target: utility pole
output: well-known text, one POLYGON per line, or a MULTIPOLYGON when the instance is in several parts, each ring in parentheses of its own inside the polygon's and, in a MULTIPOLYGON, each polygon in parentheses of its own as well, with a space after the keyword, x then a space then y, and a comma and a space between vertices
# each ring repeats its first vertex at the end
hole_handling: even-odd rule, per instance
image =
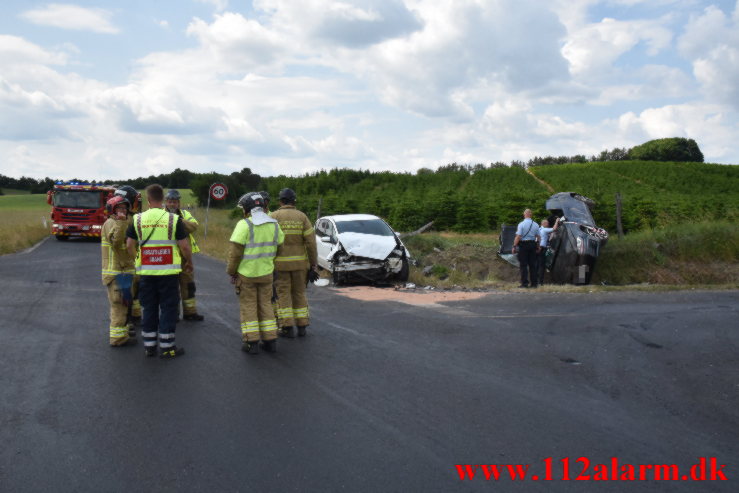
POLYGON ((616 219, 617 231, 619 239, 623 239, 624 234, 622 224, 622 202, 620 193, 616 193, 615 197, 616 203, 616 219))

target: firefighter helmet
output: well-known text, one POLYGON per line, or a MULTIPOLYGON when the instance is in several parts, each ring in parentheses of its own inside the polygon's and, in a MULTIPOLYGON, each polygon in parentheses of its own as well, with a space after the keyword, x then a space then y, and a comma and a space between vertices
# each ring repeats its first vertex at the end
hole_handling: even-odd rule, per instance
POLYGON ((296 194, 292 189, 288 188, 285 188, 279 191, 279 199, 284 202, 287 203, 291 203, 295 202, 297 198, 296 194))
POLYGON ((268 205, 270 201, 270 195, 268 191, 262 191, 258 192, 263 198, 268 205))
POLYGON ((126 185, 122 185, 115 191, 114 196, 122 196, 128 201, 130 210, 135 211, 139 210, 140 200, 140 195, 133 186, 126 185))
POLYGON ((131 205, 127 198, 123 196, 119 195, 115 195, 107 201, 105 206, 107 215, 111 215, 115 213, 115 209, 119 204, 125 204, 130 211, 131 205))
POLYGON ((260 194, 256 192, 250 192, 245 194, 239 199, 238 203, 238 207, 242 208, 246 212, 251 212, 251 210, 257 207, 265 207, 266 205, 264 198, 260 194))
POLYGON ((169 189, 165 197, 165 200, 179 200, 181 199, 181 195, 179 191, 175 189, 169 189))

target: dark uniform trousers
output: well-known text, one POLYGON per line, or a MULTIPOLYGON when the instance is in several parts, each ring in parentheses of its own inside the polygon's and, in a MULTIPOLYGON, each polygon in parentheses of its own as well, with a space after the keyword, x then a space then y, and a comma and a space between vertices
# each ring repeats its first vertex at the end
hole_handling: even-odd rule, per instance
POLYGON ((146 347, 156 347, 158 336, 160 349, 167 350, 175 345, 175 334, 176 324, 179 313, 180 294, 179 289, 179 274, 172 275, 141 275, 139 285, 139 298, 142 308, 142 335, 146 347))
POLYGON ((530 286, 537 286, 537 266, 536 245, 536 241, 532 240, 530 241, 520 241, 518 248, 518 257, 521 279, 521 285, 525 286, 529 286, 529 277, 531 282, 530 286))

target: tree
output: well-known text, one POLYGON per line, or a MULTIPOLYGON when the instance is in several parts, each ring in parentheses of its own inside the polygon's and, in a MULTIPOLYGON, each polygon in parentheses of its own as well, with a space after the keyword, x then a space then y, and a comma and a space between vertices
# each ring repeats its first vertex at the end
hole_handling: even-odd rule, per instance
POLYGON ((663 161, 684 162, 704 162, 704 157, 696 142, 692 139, 675 137, 652 140, 632 148, 629 152, 629 159, 636 160, 663 161))

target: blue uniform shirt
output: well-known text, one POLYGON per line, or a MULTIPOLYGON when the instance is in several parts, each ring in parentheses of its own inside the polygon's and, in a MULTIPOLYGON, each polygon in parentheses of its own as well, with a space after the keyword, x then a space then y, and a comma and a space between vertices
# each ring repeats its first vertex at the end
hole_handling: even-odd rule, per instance
POLYGON ((548 246, 549 238, 550 235, 553 230, 553 228, 544 227, 540 227, 539 230, 539 234, 541 239, 540 242, 540 246, 542 247, 546 247, 548 246))
POLYGON ((518 224, 517 230, 516 234, 521 237, 520 241, 535 241, 536 237, 539 233, 539 228, 538 224, 528 217, 518 224))

